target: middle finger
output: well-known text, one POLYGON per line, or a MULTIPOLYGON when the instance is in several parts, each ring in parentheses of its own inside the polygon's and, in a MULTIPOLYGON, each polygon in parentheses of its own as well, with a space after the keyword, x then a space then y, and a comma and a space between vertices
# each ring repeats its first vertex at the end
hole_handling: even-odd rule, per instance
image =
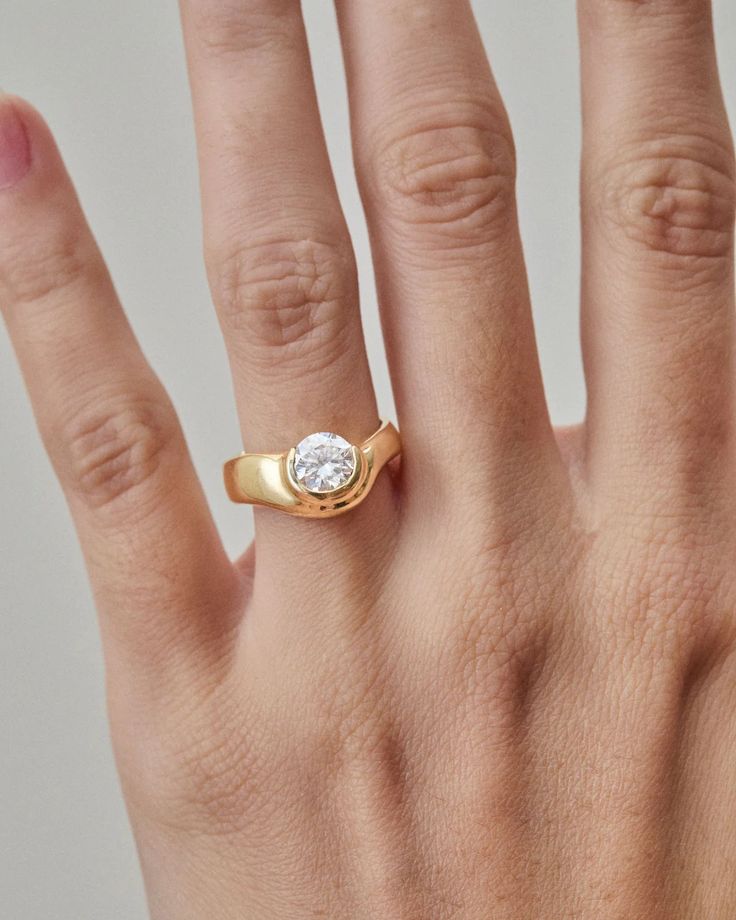
POLYGON ((298 0, 181 0, 194 103, 200 163, 208 271, 231 362, 243 434, 248 450, 262 453, 285 450, 313 431, 332 430, 358 444, 377 429, 378 419, 362 333, 353 252, 335 188, 318 111, 303 20, 298 0))

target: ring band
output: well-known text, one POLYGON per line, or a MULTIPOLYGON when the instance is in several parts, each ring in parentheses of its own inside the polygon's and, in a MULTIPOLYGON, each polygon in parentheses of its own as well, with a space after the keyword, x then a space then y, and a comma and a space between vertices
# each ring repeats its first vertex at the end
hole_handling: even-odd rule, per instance
POLYGON ((224 477, 227 493, 233 502, 269 507, 299 517, 334 517, 353 509, 366 498, 382 469, 402 451, 399 431, 389 422, 383 422, 378 430, 360 446, 354 446, 334 433, 324 432, 311 435, 287 452, 276 454, 254 454, 244 453, 224 465, 224 477))

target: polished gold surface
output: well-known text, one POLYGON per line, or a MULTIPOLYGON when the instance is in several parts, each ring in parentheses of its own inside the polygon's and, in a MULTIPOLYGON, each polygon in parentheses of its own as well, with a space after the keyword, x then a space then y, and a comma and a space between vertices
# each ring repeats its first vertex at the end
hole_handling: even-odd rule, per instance
POLYGON ((349 482, 339 490, 323 493, 313 493, 302 488, 293 475, 294 449, 280 454, 242 454, 224 465, 224 479, 228 495, 233 502, 269 507, 298 517, 327 518, 342 514, 357 506, 366 498, 382 469, 401 452, 401 439, 398 430, 389 422, 383 422, 379 430, 361 445, 354 447, 356 461, 354 473, 349 482))

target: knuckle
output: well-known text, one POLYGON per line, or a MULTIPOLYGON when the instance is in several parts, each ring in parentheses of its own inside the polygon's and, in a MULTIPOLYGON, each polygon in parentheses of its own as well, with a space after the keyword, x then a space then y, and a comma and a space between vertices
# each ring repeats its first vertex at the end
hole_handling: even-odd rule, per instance
POLYGON ((55 300, 88 279, 105 277, 105 270, 94 252, 75 236, 61 236, 49 242, 18 246, 6 256, 3 274, 3 285, 7 302, 14 307, 39 306, 50 300, 55 300))
POLYGON ((242 334, 248 360, 258 365, 268 365, 288 359, 308 358, 312 368, 316 360, 328 365, 342 347, 347 316, 346 303, 357 285, 353 255, 349 244, 320 242, 313 238, 273 240, 238 248, 224 257, 215 258, 216 267, 211 272, 214 296, 228 333, 242 334))
POLYGON ((646 253, 660 255, 670 265, 690 267, 693 261, 725 261, 730 259, 736 211, 736 186, 732 155, 719 146, 699 142, 679 151, 650 149, 610 168, 604 181, 601 208, 602 220, 646 253))
POLYGON ((515 177, 515 156, 512 138, 505 120, 499 128, 492 125, 499 117, 488 118, 488 109, 483 108, 463 119, 437 118, 427 126, 393 138, 379 148, 372 158, 371 173, 393 216, 408 224, 445 230, 455 227, 460 237, 483 231, 503 220, 513 208, 515 177))
POLYGON ((682 39, 688 40, 693 36, 707 38, 710 32, 709 0, 581 0, 579 7, 581 20, 588 28, 610 37, 629 40, 635 34, 646 42, 648 37, 659 42, 666 36, 671 36, 675 42, 682 39))
POLYGON ((237 0, 187 0, 186 8, 193 27, 192 31, 204 52, 217 56, 226 56, 264 50, 271 52, 291 47, 294 43, 293 14, 295 5, 287 0, 272 2, 265 0, 251 0, 245 4, 237 0))
POLYGON ((145 737, 127 739, 127 749, 118 751, 121 764, 131 764, 124 776, 128 796, 133 805, 160 825, 177 831, 212 837, 228 837, 250 827, 277 804, 288 780, 287 766, 277 762, 280 739, 272 730, 271 724, 257 718, 266 712, 243 692, 242 682, 231 674, 208 687, 205 696, 198 696, 159 713, 144 727, 145 737), (275 795, 268 780, 276 771, 280 777, 275 795), (145 744, 146 756, 141 759, 141 743, 145 744))
POLYGON ((54 442, 63 445, 61 461, 63 477, 73 490, 91 507, 100 508, 118 501, 125 495, 140 491, 159 470, 169 445, 178 434, 178 427, 171 407, 156 399, 142 397, 138 399, 126 398, 125 403, 103 405, 75 414, 61 424, 59 433, 54 433, 54 442))
POLYGON ((689 512, 663 514, 657 519, 629 520, 621 531, 610 535, 602 544, 603 555, 594 554, 595 564, 602 576, 600 584, 610 596, 599 607, 609 621, 602 631, 602 636, 615 629, 623 639, 642 650, 651 649, 660 663, 687 660, 691 653, 703 649, 718 640, 723 626, 724 592, 728 579, 724 568, 713 553, 712 538, 691 521, 689 512))
POLYGON ((625 17, 627 25, 631 17, 639 19, 643 17, 660 18, 664 15, 681 13, 686 13, 692 16, 694 4, 692 0, 585 0, 581 5, 582 14, 605 23, 608 19, 625 17))
POLYGON ((168 764, 176 764, 164 777, 165 782, 158 781, 158 799, 167 805, 163 818, 182 827, 205 829, 209 833, 225 833, 240 826, 246 814, 252 814, 254 807, 253 799, 254 773, 251 764, 253 755, 247 744, 247 735, 239 731, 217 732, 212 738, 192 740, 167 759, 168 764))

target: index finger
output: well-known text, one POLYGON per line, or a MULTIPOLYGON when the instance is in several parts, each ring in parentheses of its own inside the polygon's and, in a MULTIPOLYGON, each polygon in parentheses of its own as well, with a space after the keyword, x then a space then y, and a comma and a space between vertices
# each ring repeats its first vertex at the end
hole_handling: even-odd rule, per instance
POLYGON ((184 658, 198 668, 204 648, 211 650, 237 614, 238 581, 217 536, 175 414, 162 387, 145 360, 126 319, 50 133, 38 114, 22 101, 4 96, 0 101, 0 304, 29 390, 39 427, 73 513, 98 603, 107 655, 123 663, 127 673, 167 680, 184 658))

